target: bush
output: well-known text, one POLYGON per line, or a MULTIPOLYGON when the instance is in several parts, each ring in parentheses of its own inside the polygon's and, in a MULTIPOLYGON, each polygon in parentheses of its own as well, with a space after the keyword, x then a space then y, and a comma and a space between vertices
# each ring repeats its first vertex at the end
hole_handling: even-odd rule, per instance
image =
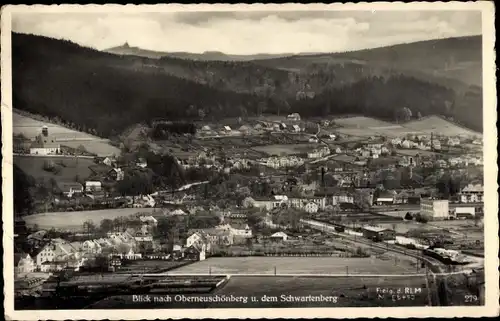
POLYGON ((404 218, 406 220, 413 220, 414 217, 413 216, 410 212, 407 212, 404 218))
POLYGON ((357 247, 355 253, 356 256, 361 257, 368 257, 369 255, 363 248, 359 247, 357 247))
POLYGON ((419 213, 415 216, 415 220, 418 222, 422 223, 426 223, 430 220, 429 219, 427 216, 423 215, 422 215, 419 213))

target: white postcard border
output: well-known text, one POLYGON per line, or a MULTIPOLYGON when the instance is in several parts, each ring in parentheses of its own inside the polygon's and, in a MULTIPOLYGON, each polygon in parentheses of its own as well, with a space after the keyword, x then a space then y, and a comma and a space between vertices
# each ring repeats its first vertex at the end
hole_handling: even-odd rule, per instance
POLYGON ((65 5, 3 6, 1 14, 1 39, 2 149, 3 240, 4 258, 4 295, 5 318, 14 320, 65 319, 105 319, 204 318, 307 318, 326 317, 330 318, 385 317, 405 318, 410 317, 473 317, 498 315, 498 299, 499 295, 498 282, 498 218, 494 213, 498 213, 497 156, 496 104, 495 51, 494 3, 490 2, 428 2, 398 3, 376 2, 378 3, 312 4, 259 4, 247 5, 243 4, 231 5, 224 4, 210 5, 206 4, 186 5, 175 4, 165 5, 65 5), (485 212, 489 214, 484 218, 485 234, 485 307, 411 307, 377 308, 341 308, 225 309, 204 309, 100 310, 60 310, 14 311, 13 251, 12 126, 12 100, 11 45, 11 18, 13 13, 28 12, 110 12, 139 13, 175 11, 242 11, 246 10, 256 11, 331 10, 471 10, 482 10, 483 44, 483 112, 485 212))

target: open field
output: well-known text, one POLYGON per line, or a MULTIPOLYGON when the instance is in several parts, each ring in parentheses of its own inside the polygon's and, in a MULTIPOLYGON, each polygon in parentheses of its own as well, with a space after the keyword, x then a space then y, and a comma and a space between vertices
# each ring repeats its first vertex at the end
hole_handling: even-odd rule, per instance
POLYGON ((154 212, 154 208, 125 208, 121 209, 112 209, 106 210, 86 211, 64 212, 56 212, 36 214, 23 217, 28 226, 38 225, 40 229, 50 229, 52 228, 64 230, 81 230, 84 222, 88 220, 91 220, 98 225, 102 219, 113 219, 122 216, 127 216, 141 212, 154 212))
POLYGON ((436 116, 430 116, 418 120, 409 122, 404 124, 404 127, 413 130, 418 131, 429 134, 429 133, 434 132, 435 134, 439 134, 447 136, 456 136, 460 135, 477 136, 481 138, 482 134, 466 128, 454 124, 440 117, 436 116))
POLYGON ((383 121, 368 117, 360 116, 353 116, 355 117, 351 117, 334 119, 335 124, 341 125, 341 126, 361 128, 374 127, 385 127, 394 126, 396 125, 389 122, 383 121))
POLYGON ((386 261, 373 258, 349 258, 327 257, 234 257, 230 258, 211 258, 171 271, 172 274, 208 273, 217 274, 231 274, 258 273, 274 275, 275 269, 277 274, 303 274, 326 273, 334 274, 351 273, 383 274, 398 273, 415 273, 415 268, 408 265, 396 264, 391 260, 386 261))
POLYGON ((74 182, 77 175, 81 178, 86 179, 92 172, 89 167, 90 166, 95 165, 93 159, 68 157, 53 157, 13 156, 14 164, 20 167, 26 174, 38 179, 48 179, 53 178, 57 181, 74 182), (48 160, 53 161, 55 165, 60 165, 60 172, 57 174, 43 170, 44 162, 48 160))
POLYGON ((392 137, 401 136, 409 134, 429 134, 432 132, 446 136, 456 136, 460 135, 469 136, 477 136, 481 138, 482 134, 450 122, 438 116, 430 116, 417 120, 402 124, 396 124, 379 120, 373 118, 360 116, 336 119, 335 122, 344 127, 336 129, 339 133, 348 135, 364 137, 369 136, 383 136, 392 137))
POLYGON ((83 145, 86 149, 86 150, 99 156, 109 156, 113 154, 119 155, 121 150, 109 144, 108 140, 82 132, 81 132, 58 125, 33 119, 29 117, 13 112, 13 134, 22 134, 28 138, 33 140, 36 136, 40 134, 43 126, 47 126, 50 135, 54 137, 56 141, 63 145, 74 148, 83 145))
POLYGON ((73 148, 77 148, 81 145, 84 146, 87 151, 98 156, 103 157, 115 155, 120 155, 121 152, 119 148, 111 145, 105 140, 99 139, 101 140, 97 140, 71 141, 70 140, 64 141, 60 141, 61 146, 67 146, 73 148))
POLYGON ((320 145, 321 144, 309 143, 302 144, 298 144, 276 145, 272 145, 256 146, 251 148, 257 151, 266 153, 269 155, 290 155, 303 153, 308 151, 320 145))

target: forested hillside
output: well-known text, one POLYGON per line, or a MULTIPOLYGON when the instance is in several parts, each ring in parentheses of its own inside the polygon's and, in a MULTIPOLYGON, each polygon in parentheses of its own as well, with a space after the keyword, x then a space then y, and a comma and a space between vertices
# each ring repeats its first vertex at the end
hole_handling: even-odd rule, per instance
MULTIPOLYGON (((70 42, 30 35, 13 34, 13 95, 15 108, 62 119, 67 122, 79 125, 82 130, 93 128, 100 135, 105 137, 121 131, 128 126, 160 117, 169 119, 192 118, 218 119, 224 117, 253 115, 263 113, 283 113, 294 111, 311 116, 346 113, 360 113, 393 121, 395 110, 405 107, 411 108, 414 113, 420 112, 422 116, 433 114, 446 115, 475 130, 482 130, 481 87, 467 85, 459 79, 438 77, 428 74, 424 69, 411 71, 386 67, 379 63, 348 61, 336 62, 329 59, 323 63, 306 56, 254 61, 202 61, 165 57, 157 59, 143 57, 114 55, 79 46, 70 42)), ((420 57, 423 61, 429 57, 420 57)))

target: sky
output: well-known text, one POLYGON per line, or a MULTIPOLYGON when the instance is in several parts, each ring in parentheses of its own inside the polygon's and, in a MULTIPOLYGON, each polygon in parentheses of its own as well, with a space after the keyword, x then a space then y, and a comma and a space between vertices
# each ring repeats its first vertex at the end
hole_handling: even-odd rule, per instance
POLYGON ((126 42, 131 46, 162 52, 183 52, 201 53, 207 51, 218 51, 231 54, 333 52, 355 50, 432 39, 481 34, 481 11, 298 11, 224 12, 177 12, 128 14, 124 13, 16 13, 12 18, 12 30, 16 32, 47 36, 53 38, 69 40, 78 44, 100 50, 122 45, 126 42))

